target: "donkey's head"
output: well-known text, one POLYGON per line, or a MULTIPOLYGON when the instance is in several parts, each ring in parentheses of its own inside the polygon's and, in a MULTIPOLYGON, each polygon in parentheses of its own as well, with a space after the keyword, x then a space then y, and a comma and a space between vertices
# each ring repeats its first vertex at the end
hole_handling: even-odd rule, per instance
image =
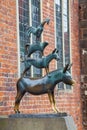
POLYGON ((63 76, 62 81, 66 84, 71 85, 75 84, 75 81, 73 80, 71 75, 69 71, 72 65, 73 64, 67 64, 64 69, 63 72, 63 76))
POLYGON ((58 49, 54 49, 52 53, 53 54, 55 59, 58 60, 60 60, 59 54, 58 51, 59 53, 58 49))

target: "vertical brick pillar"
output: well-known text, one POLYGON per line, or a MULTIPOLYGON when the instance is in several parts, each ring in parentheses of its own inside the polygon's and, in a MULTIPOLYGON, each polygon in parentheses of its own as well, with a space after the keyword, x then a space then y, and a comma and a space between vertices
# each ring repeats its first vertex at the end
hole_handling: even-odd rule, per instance
MULTIPOLYGON (((10 114, 13 113, 13 107, 15 99, 16 93, 16 85, 18 69, 17 54, 17 41, 16 12, 16 0, 0 0, 0 115, 10 114)), ((72 74, 76 81, 76 86, 74 87, 72 92, 68 92, 62 91, 64 92, 55 91, 55 95, 57 106, 61 111, 63 110, 73 116, 73 117, 78 128, 78 130, 82 130, 81 127, 82 122, 81 121, 80 91, 80 66, 79 45, 79 28, 78 23, 79 19, 78 12, 78 4, 79 6, 78 0, 71 0, 70 3, 70 15, 71 35, 71 52, 73 65, 72 70, 72 74)), ((47 41, 50 43, 49 44, 45 50, 45 55, 47 55, 52 52, 52 51, 55 47, 55 33, 54 4, 54 0, 43 0, 42 3, 42 16, 44 20, 47 17, 51 18, 50 19, 50 24, 45 26, 43 34, 43 41, 47 41)), ((30 95, 26 94, 22 101, 20 105, 20 111, 24 113, 48 113, 53 112, 50 105, 47 95, 35 96, 30 95)), ((87 27, 86 15, 87 13, 84 14, 83 11, 80 14, 80 45, 82 48, 82 54, 86 55, 86 33, 86 25, 87 27)), ((56 62, 53 60, 50 65, 50 71, 55 70, 56 66, 56 62)), ((82 72, 83 80, 87 81, 86 80, 86 69, 82 70, 84 73, 82 72)), ((81 0, 79 5, 85 5, 86 7, 86 0, 81 0)), ((83 66, 86 61, 84 57, 83 58, 83 62, 81 62, 83 66)), ((87 85, 85 83, 83 86, 87 85)), ((85 68, 87 67, 83 67, 81 68, 85 68)))
POLYGON ((0 0, 0 115, 7 114, 13 112, 14 93, 17 91, 14 92, 15 88, 16 85, 15 85, 17 77, 17 65, 18 67, 17 58, 17 42, 16 29, 17 31, 16 22, 16 0, 0 0))
POLYGON ((83 124, 84 130, 87 130, 87 1, 85 0, 80 0, 79 13, 79 17, 80 15, 79 20, 79 26, 80 24, 79 28, 80 27, 79 31, 80 29, 80 46, 81 60, 81 90, 82 104, 82 110, 83 120, 83 124))
MULTIPOLYGON (((54 16, 54 0, 50 1, 49 0, 45 1, 43 0, 42 5, 42 15, 43 19, 48 18, 46 17, 50 18, 50 22, 48 26, 47 24, 44 29, 43 36, 44 41, 48 41, 49 44, 45 50, 45 55, 47 55, 51 53, 55 47, 55 23, 54 19, 55 21, 54 16)), ((50 67, 50 71, 56 69, 56 64, 55 60, 54 60, 50 62, 50 66, 48 67, 50 67)))

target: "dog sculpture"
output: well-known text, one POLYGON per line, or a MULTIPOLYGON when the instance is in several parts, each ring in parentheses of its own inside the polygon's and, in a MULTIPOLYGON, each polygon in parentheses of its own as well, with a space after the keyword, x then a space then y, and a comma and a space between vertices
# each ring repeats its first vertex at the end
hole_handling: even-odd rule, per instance
POLYGON ((47 56, 41 58, 35 59, 30 58, 26 60, 28 63, 29 68, 28 66, 24 71, 22 75, 23 75, 30 69, 31 65, 32 65, 37 68, 45 68, 47 75, 49 72, 49 65, 50 61, 54 59, 59 60, 60 60, 60 58, 58 54, 58 50, 56 49, 54 49, 52 53, 47 56))
POLYGON ((28 92, 34 95, 38 95, 45 94, 47 93, 49 97, 49 100, 51 104, 54 111, 54 112, 58 113, 59 111, 56 107, 54 95, 54 89, 57 83, 58 84, 60 82, 62 82, 69 85, 73 85, 75 82, 72 78, 70 72, 68 70, 70 69, 71 65, 67 64, 64 69, 61 69, 53 71, 49 73, 50 77, 47 75, 39 79, 35 79, 35 80, 27 78, 25 78, 23 77, 18 80, 17 85, 17 96, 16 96, 14 109, 15 113, 20 113, 19 108, 20 102, 25 93, 28 92))

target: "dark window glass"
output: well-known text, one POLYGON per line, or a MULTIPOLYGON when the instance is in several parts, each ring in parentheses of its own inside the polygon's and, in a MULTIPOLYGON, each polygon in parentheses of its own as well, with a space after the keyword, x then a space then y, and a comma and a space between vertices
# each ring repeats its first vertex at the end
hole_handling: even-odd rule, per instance
POLYGON ((57 65, 59 69, 60 68, 63 66, 63 51, 62 38, 62 23, 61 25, 62 21, 62 17, 61 6, 61 0, 58 0, 55 6, 56 10, 56 45, 59 51, 60 60, 57 65))
MULTIPOLYGON (((41 22, 40 18, 41 20, 40 16, 41 18, 40 13, 40 0, 32 0, 32 6, 31 4, 32 10, 32 26, 36 28, 40 23, 41 22)), ((41 69, 36 69, 38 68, 33 67, 33 76, 35 77, 39 77, 43 74, 42 73, 41 69)), ((40 37, 38 40, 33 34, 32 39, 32 44, 39 44, 40 40, 41 41, 40 37)), ((34 59, 37 59, 41 57, 41 53, 38 51, 34 53, 33 56, 34 59)))
MULTIPOLYGON (((28 43, 29 43, 29 39, 26 38, 25 33, 26 30, 25 27, 26 24, 29 25, 29 0, 18 0, 19 5, 18 3, 19 9, 19 31, 20 45, 20 58, 23 59, 24 59, 25 55, 25 44, 28 43)), ((20 73, 24 72, 23 71, 27 66, 26 67, 27 64, 23 62, 19 64, 22 64, 20 66, 22 67, 20 68, 21 72, 20 73)), ((28 75, 30 75, 30 71, 29 70, 28 75)))

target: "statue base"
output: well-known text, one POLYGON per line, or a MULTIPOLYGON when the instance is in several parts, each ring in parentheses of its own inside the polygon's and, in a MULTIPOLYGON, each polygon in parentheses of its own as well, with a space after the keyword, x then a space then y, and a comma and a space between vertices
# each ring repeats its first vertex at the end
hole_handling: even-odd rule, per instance
POLYGON ((59 113, 57 114, 14 114, 7 117, 2 117, 1 115, 0 120, 0 130, 77 130, 72 117, 68 115, 65 113, 59 113))

